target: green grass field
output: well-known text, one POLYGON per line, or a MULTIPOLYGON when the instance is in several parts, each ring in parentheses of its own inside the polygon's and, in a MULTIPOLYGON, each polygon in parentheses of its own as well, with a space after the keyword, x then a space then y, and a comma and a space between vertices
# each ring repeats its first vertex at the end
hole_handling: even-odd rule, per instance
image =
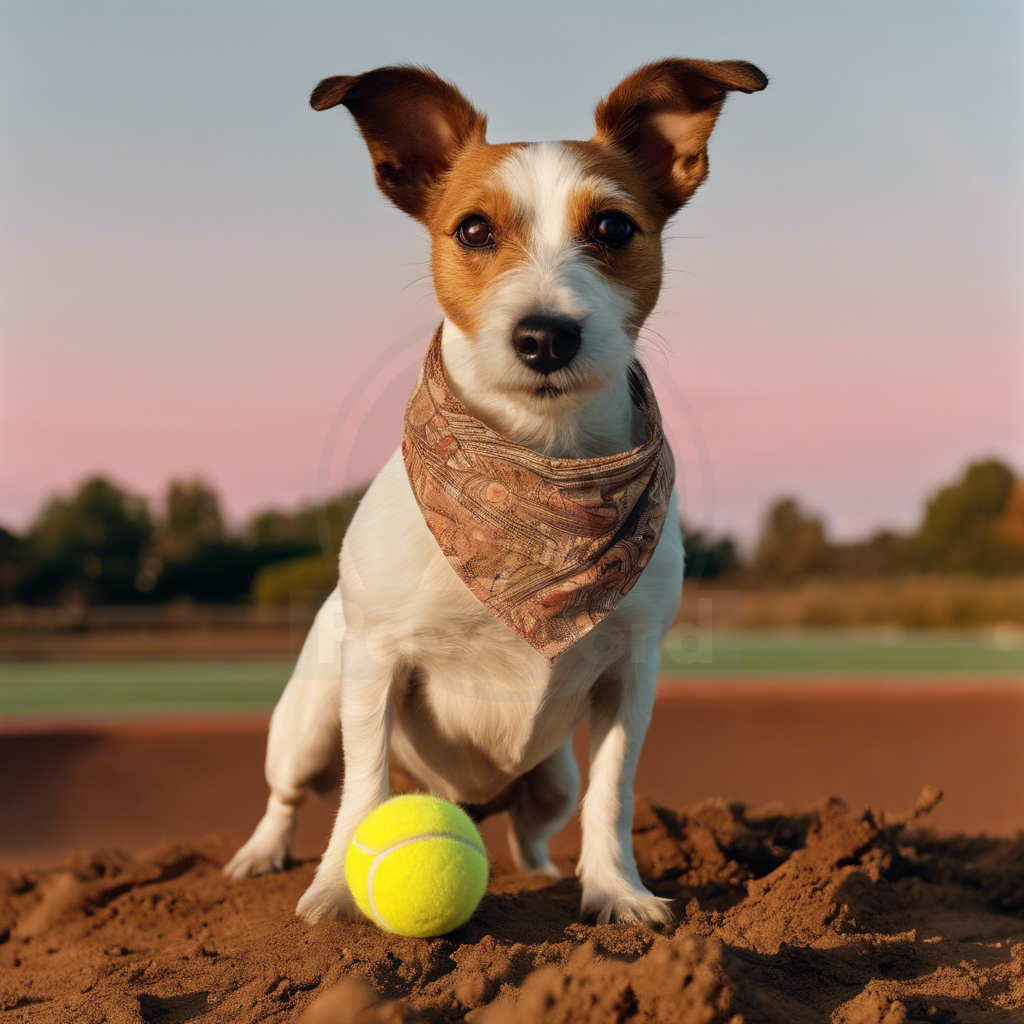
POLYGON ((672 675, 743 675, 772 676, 858 674, 885 675, 933 675, 956 674, 1016 676, 1024 686, 1024 641, 998 643, 975 634, 878 634, 822 631, 753 631, 707 634, 676 632, 668 635, 662 649, 662 671, 672 675))
MULTIPOLYGON (((1024 646, 997 643, 975 636, 856 635, 825 633, 717 633, 713 637, 684 633, 671 634, 663 648, 663 675, 677 678, 716 677, 723 686, 742 687, 747 681, 769 677, 787 680, 789 684, 808 687, 840 681, 855 688, 857 681, 882 677, 939 688, 955 687, 962 676, 980 677, 999 687, 1024 689, 1024 646)), ((272 708, 291 670, 291 662, 178 662, 0 663, 0 716, 146 713, 186 711, 257 711, 272 708)))
POLYGON ((83 713, 113 714, 188 711, 261 711, 272 708, 290 673, 291 664, 282 662, 176 662, 16 663, 0 664, 0 715, 65 715, 83 713))

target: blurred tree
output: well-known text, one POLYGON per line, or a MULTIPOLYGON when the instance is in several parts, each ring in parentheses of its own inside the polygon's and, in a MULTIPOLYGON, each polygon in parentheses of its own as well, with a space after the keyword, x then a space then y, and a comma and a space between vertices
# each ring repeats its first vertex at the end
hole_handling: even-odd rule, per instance
POLYGON ((225 537, 225 529, 218 496, 215 491, 201 480, 195 479, 188 481, 171 481, 166 492, 163 518, 158 528, 166 556, 182 558, 192 554, 201 545, 222 542, 225 537))
POLYGON ((318 606, 335 587, 338 579, 337 563, 318 554, 265 566, 255 577, 252 587, 252 596, 255 603, 262 606, 295 604, 318 606))
MULTIPOLYGON (((228 537, 216 493, 202 481, 176 482, 169 487, 165 503, 165 512, 139 575, 140 586, 156 601, 185 597, 202 603, 244 601, 257 593, 253 582, 266 568, 298 559, 318 560, 325 565, 333 565, 343 537, 363 491, 342 495, 320 505, 309 505, 292 514, 272 510, 256 515, 242 537, 228 537)), ((269 593, 276 584, 262 583, 258 594, 269 593)), ((307 589, 316 589, 322 585, 314 580, 307 589)), ((330 570, 321 570, 320 576, 329 575, 330 570)))
POLYGON ((28 539, 32 555, 32 564, 18 585, 18 598, 31 603, 54 600, 117 603, 132 601, 139 596, 136 581, 140 558, 152 532, 150 517, 144 498, 130 494, 105 478, 97 476, 86 480, 71 498, 54 498, 47 504, 29 530, 28 539))
POLYGON ((236 540, 227 540, 221 542, 201 545, 189 558, 163 562, 153 584, 152 598, 161 601, 186 598, 202 603, 225 603, 245 601, 249 597, 253 580, 264 566, 284 561, 309 553, 309 547, 301 544, 255 545, 236 540))
POLYGON ((1024 479, 1016 478, 1008 495, 1003 511, 995 525, 996 534, 1001 538, 1024 545, 1024 479))
POLYGON ((1014 535, 1014 522, 1012 498, 1016 492, 1014 474, 1008 466, 995 458, 970 464, 960 480, 940 490, 928 501, 922 525, 907 541, 908 562, 915 568, 927 571, 995 573, 1024 570, 1024 546, 1014 535))
POLYGON ((326 552, 332 557, 337 554, 343 538, 359 504, 366 491, 365 487, 343 494, 319 504, 305 506, 295 513, 284 513, 274 510, 264 512, 254 517, 250 522, 247 532, 255 544, 303 543, 326 552))
POLYGON ((29 546, 26 542, 7 529, 0 527, 0 604, 8 604, 14 600, 20 583, 28 567, 31 553, 29 546))
POLYGON ((803 510, 795 498, 784 497, 775 501, 768 510, 750 566, 751 575, 759 582, 790 583, 813 573, 827 571, 830 561, 828 544, 822 521, 803 510))
POLYGON ((871 535, 867 540, 830 544, 828 548, 828 567, 831 575, 863 578, 889 576, 904 569, 906 541, 904 537, 892 530, 882 529, 871 535))
POLYGON ((688 578, 717 578, 739 568, 739 558, 736 543, 731 537, 723 536, 716 539, 712 538, 709 533, 699 529, 690 529, 685 523, 681 523, 684 543, 685 557, 684 575, 688 578))
POLYGON ((201 480, 171 481, 165 496, 163 513, 140 573, 140 586, 156 600, 170 600, 184 597, 202 603, 237 602, 248 598, 254 577, 265 566, 315 551, 315 543, 301 539, 271 539, 261 542, 228 536, 216 492, 201 480))
POLYGON ((226 534, 218 497, 215 491, 200 479, 187 480, 172 480, 166 490, 159 518, 140 566, 137 581, 138 589, 153 598, 165 598, 169 596, 197 596, 190 593, 167 593, 165 574, 170 571, 172 577, 181 578, 175 570, 195 559, 206 547, 226 543, 226 534))

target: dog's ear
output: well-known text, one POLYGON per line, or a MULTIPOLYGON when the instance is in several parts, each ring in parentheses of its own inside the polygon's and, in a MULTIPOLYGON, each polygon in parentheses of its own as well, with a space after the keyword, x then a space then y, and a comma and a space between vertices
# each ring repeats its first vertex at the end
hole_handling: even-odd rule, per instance
POLYGON ((769 80, 756 66, 742 61, 710 61, 687 59, 670 59, 642 67, 619 84, 595 109, 596 142, 618 146, 633 155, 651 174, 660 198, 668 213, 673 213, 687 201, 706 176, 708 168, 707 143, 727 93, 734 90, 750 93, 766 88, 769 80))
POLYGON ((374 164, 377 183, 386 196, 403 211, 419 219, 424 216, 433 184, 450 168, 459 151, 474 141, 484 142, 486 120, 457 89, 427 69, 405 66, 379 68, 357 76, 341 76, 324 79, 313 91, 309 102, 315 110, 325 110, 342 103, 353 115, 364 138, 374 164))

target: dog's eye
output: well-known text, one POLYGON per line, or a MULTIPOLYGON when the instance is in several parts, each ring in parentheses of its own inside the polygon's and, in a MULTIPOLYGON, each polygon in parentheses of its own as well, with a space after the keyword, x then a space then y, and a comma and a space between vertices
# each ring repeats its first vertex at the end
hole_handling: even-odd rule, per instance
POLYGON ((636 229, 634 224, 623 214, 613 211, 599 213, 594 221, 591 236, 593 240, 609 247, 617 247, 626 244, 633 236, 636 229))
POLYGON ((458 242, 466 247, 479 248, 490 246, 496 244, 490 226, 484 218, 478 215, 474 215, 465 219, 456 230, 455 236, 458 242))

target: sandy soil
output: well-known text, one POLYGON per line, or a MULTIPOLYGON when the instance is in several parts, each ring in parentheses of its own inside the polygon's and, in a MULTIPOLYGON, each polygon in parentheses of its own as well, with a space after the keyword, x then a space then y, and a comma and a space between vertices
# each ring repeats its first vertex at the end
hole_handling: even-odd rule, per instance
POLYGON ((515 874, 508 860, 499 818, 484 824, 493 869, 490 889, 473 920, 453 936, 429 941, 388 937, 367 923, 333 922, 310 928, 292 915, 329 828, 329 814, 314 804, 304 812, 296 851, 302 861, 282 875, 231 883, 219 871, 257 816, 265 795, 260 775, 265 719, 149 723, 49 736, 30 729, 0 737, 0 822, 0 1022, 258 1022, 471 1021, 475 1024, 630 1021, 877 1024, 1024 1021, 1024 833, 1012 835, 1024 820, 1024 702, 1004 696, 906 696, 901 700, 854 697, 707 696, 691 693, 660 699, 638 778, 638 789, 656 800, 639 802, 633 838, 642 874, 655 891, 673 899, 679 923, 663 930, 577 922, 579 888, 572 874, 579 843, 575 824, 555 838, 555 860, 568 877, 558 882, 515 874), (917 820, 862 807, 904 807, 929 778, 949 791, 936 808, 917 820), (847 793, 853 810, 824 796, 847 793))
MULTIPOLYGON (((310 861, 280 875, 230 882, 218 870, 239 837, 221 834, 184 844, 166 842, 132 857, 105 851, 74 855, 57 871, 9 871, 0 874, 0 1020, 29 1022, 237 1022, 471 1021, 475 1024, 654 1021, 885 1024, 908 1021, 987 1022, 1024 1020, 1024 840, 935 840, 880 811, 854 813, 835 800, 801 815, 768 806, 754 811, 712 800, 681 814, 640 803, 633 837, 641 872, 657 893, 673 899, 680 923, 660 931, 626 925, 597 926, 577 922, 578 884, 514 874, 499 853, 494 859, 489 891, 470 924, 443 939, 415 940, 388 936, 367 923, 329 922, 308 928, 290 912, 314 871, 310 861)), ((572 857, 558 864, 571 873, 572 857)))

